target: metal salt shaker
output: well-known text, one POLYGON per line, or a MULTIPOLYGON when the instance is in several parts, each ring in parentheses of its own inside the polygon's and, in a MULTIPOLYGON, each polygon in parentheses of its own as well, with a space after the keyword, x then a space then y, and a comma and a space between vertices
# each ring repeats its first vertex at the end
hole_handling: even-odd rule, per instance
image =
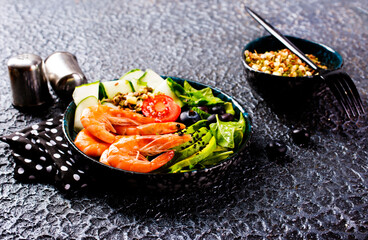
POLYGON ((34 107, 39 106, 51 101, 51 98, 48 87, 47 80, 44 75, 43 70, 43 63, 42 58, 38 56, 33 54, 22 54, 17 56, 11 57, 8 61, 8 68, 11 85, 13 101, 12 102, 15 107, 34 107))
POLYGON ((81 69, 78 64, 76 57, 72 54, 68 52, 55 52, 46 58, 44 66, 44 70, 48 80, 56 94, 63 99, 67 99, 71 98, 73 92, 76 86, 87 83, 87 80, 81 69))

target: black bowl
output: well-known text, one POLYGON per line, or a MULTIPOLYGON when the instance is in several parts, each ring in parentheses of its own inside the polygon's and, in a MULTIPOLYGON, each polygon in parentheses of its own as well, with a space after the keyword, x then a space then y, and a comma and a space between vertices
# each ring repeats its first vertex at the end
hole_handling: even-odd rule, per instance
MULTIPOLYGON (((247 125, 246 133, 240 148, 233 155, 216 165, 206 169, 184 173, 140 173, 128 171, 108 166, 102 163, 97 160, 86 155, 77 148, 73 142, 76 136, 74 129, 74 121, 75 103, 71 102, 64 113, 63 124, 63 131, 71 149, 72 149, 79 164, 90 178, 91 182, 103 186, 110 186, 112 184, 122 190, 151 190, 155 191, 170 190, 180 190, 200 188, 213 185, 224 179, 227 172, 228 167, 239 159, 238 155, 240 151, 244 149, 247 144, 251 134, 251 120, 248 114, 238 102, 228 95, 215 88, 212 88, 214 95, 225 101, 232 102, 236 115, 243 114, 247 125)), ((194 88, 201 89, 207 87, 207 85, 187 80, 194 88)), ((176 82, 183 84, 185 80, 174 77, 170 77, 176 82)))
MULTIPOLYGON (((244 68, 246 79, 253 90, 260 95, 263 99, 290 104, 295 100, 301 100, 310 97, 313 92, 321 86, 322 82, 318 76, 294 77, 290 77, 278 76, 255 70, 246 63, 244 53, 246 49, 253 53, 255 49, 259 53, 263 53, 267 51, 285 49, 286 47, 275 38, 272 36, 265 36, 252 41, 245 46, 242 51, 242 61, 244 68)), ((292 36, 285 36, 302 51, 307 54, 313 54, 321 61, 322 65, 327 66, 329 70, 333 70, 341 68, 343 64, 343 60, 340 54, 328 46, 292 36)))

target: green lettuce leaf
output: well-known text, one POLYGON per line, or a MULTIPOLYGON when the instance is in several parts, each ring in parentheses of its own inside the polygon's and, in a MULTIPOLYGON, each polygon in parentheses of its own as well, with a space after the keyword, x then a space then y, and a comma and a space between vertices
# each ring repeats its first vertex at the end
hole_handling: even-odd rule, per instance
POLYGON ((208 113, 202 110, 197 107, 192 107, 192 110, 198 113, 202 120, 203 119, 207 119, 211 114, 208 113))
POLYGON ((184 81, 184 85, 182 86, 174 81, 170 78, 167 78, 168 84, 170 88, 183 103, 190 106, 209 105, 214 105, 220 103, 225 103, 221 99, 214 96, 212 91, 209 87, 199 90, 198 90, 194 88, 186 81, 184 81))
POLYGON ((170 88, 181 101, 186 102, 186 96, 187 94, 185 89, 178 83, 173 80, 169 77, 166 80, 170 88))
POLYGON ((184 88, 187 94, 188 104, 190 106, 209 105, 213 105, 221 103, 225 103, 221 99, 214 96, 212 91, 209 87, 198 90, 194 88, 186 81, 184 83, 184 88))
POLYGON ((219 120, 218 116, 216 116, 218 122, 210 124, 210 128, 211 132, 216 138, 216 140, 217 144, 223 147, 234 149, 237 149, 240 145, 243 139, 246 127, 246 123, 244 118, 242 114, 240 114, 240 117, 238 122, 224 122, 219 120))

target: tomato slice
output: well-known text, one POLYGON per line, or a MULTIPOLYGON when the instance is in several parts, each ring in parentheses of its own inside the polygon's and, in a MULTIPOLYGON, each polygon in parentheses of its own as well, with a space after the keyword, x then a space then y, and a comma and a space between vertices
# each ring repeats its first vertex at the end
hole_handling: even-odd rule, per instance
POLYGON ((171 122, 176 121, 179 116, 181 112, 181 107, 177 104, 176 104, 172 98, 166 95, 161 94, 153 97, 154 98, 149 98, 143 101, 142 108, 142 112, 145 116, 154 118, 156 122, 171 122))

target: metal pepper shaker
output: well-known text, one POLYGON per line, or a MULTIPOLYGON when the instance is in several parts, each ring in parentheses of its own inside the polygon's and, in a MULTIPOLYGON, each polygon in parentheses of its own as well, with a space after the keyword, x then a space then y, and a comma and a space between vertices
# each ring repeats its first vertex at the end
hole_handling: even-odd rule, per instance
POLYGON ((70 99, 75 88, 75 87, 88 82, 81 69, 78 64, 77 59, 74 55, 68 52, 55 52, 46 58, 44 66, 44 70, 48 80, 53 89, 60 98, 65 99, 70 99))
POLYGON ((43 70, 43 63, 42 58, 38 56, 33 54, 22 54, 10 58, 8 61, 8 68, 11 85, 13 101, 13 105, 16 107, 34 107, 42 105, 52 100, 48 88, 47 80, 44 75, 43 70))

